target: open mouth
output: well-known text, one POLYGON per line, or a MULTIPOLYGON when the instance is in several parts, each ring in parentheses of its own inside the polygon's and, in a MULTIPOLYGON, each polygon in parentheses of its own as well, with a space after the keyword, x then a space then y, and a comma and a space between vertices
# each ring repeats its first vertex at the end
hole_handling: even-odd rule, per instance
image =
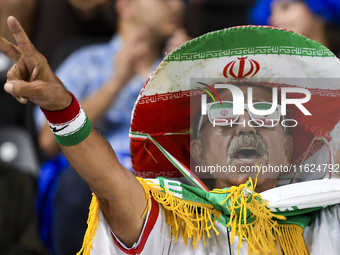
POLYGON ((230 165, 233 159, 242 160, 242 161, 251 163, 258 159, 263 158, 266 162, 268 153, 266 145, 262 139, 259 135, 252 135, 244 135, 238 136, 231 140, 227 152, 227 163, 230 165))
POLYGON ((234 157, 235 159, 248 160, 256 159, 260 157, 261 155, 257 152, 255 148, 240 148, 236 153, 234 157))

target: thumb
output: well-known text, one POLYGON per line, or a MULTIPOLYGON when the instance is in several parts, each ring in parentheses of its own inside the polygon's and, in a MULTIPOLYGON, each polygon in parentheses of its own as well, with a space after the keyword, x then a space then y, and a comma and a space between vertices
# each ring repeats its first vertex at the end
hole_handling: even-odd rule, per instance
POLYGON ((72 100, 72 96, 71 96, 57 77, 56 76, 51 78, 50 77, 50 81, 46 82, 40 80, 36 80, 32 82, 28 82, 20 80, 13 80, 7 81, 4 87, 5 91, 10 94, 15 98, 21 103, 26 103, 28 99, 39 106, 44 109, 53 111, 67 108, 71 104, 72 100))
POLYGON ((28 100, 28 97, 27 92, 25 94, 25 90, 27 91, 27 84, 23 84, 21 83, 26 83, 28 82, 16 80, 18 81, 13 81, 7 82, 4 86, 4 90, 8 93, 10 94, 17 100, 21 103, 24 104, 26 104, 28 100), (26 88, 23 88, 24 87, 26 88))

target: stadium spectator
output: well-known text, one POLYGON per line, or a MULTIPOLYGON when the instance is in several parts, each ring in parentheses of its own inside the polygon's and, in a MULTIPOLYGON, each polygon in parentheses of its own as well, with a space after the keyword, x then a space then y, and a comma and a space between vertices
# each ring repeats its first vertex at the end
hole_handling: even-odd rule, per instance
POLYGON ((334 54, 339 57, 340 51, 340 2, 335 0, 306 0, 302 1, 286 0, 259 0, 251 11, 251 22, 257 25, 269 25, 288 29, 301 34, 311 39, 319 42, 325 46, 331 49, 334 54))
MULTIPOLYGON (((109 144, 94 129, 74 96, 70 94, 48 66, 44 57, 34 49, 16 18, 10 17, 8 23, 18 42, 19 48, 0 38, 0 48, 16 62, 5 85, 5 90, 24 103, 29 98, 40 106, 54 131, 55 137, 70 162, 90 185, 95 194, 90 207, 89 228, 85 238, 84 254, 158 254, 161 250, 171 254, 222 254, 226 253, 257 254, 321 254, 324 250, 329 254, 339 254, 340 248, 337 238, 339 234, 339 180, 320 180, 275 188, 278 172, 270 172, 272 180, 267 186, 266 180, 259 181, 258 191, 266 191, 261 194, 256 193, 256 174, 244 174, 241 167, 259 163, 263 166, 286 166, 309 154, 308 159, 331 163, 339 140, 339 100, 324 93, 316 93, 308 97, 308 108, 314 114, 301 114, 301 101, 289 110, 289 114, 301 124, 287 134, 283 124, 279 121, 285 114, 274 100, 270 102, 277 90, 270 91, 267 87, 286 88, 295 95, 301 93, 302 86, 309 90, 316 88, 313 83, 295 85, 269 80, 284 73, 299 78, 302 74, 313 77, 315 72, 321 77, 338 76, 339 60, 324 46, 292 32, 265 27, 242 27, 214 32, 196 39, 177 50, 162 63, 148 82, 134 112, 131 128, 146 127, 140 117, 149 118, 145 113, 173 110, 151 107, 165 102, 167 106, 176 106, 179 111, 173 112, 171 117, 184 117, 184 121, 167 123, 176 126, 183 124, 189 127, 188 111, 183 111, 183 107, 190 105, 190 96, 195 96, 187 80, 192 74, 213 78, 215 82, 227 76, 243 76, 258 75, 253 79, 244 80, 222 95, 221 105, 212 103, 207 104, 207 116, 201 115, 196 132, 200 144, 192 145, 197 163, 205 166, 218 163, 236 166, 239 176, 212 176, 221 179, 214 183, 218 190, 209 191, 196 179, 197 188, 166 179, 145 180, 141 178, 136 179, 118 160, 109 144), (179 89, 187 89, 182 97, 170 97, 182 103, 179 107, 159 92, 168 91, 167 95, 183 91, 179 89), (241 127, 225 122, 213 128, 214 120, 226 115, 233 124, 242 119, 241 127), (231 92, 254 93, 246 102, 236 101, 231 92), (324 147, 311 148, 315 139, 327 139, 331 141, 324 147), (238 102, 243 103, 243 109, 235 115, 228 111, 238 102), (244 60, 249 56, 256 59, 247 68, 248 73, 244 73, 244 60), (307 46, 314 52, 318 53, 317 57, 300 53, 307 46), (161 100, 153 100, 151 106, 144 101, 150 95, 161 100), (273 114, 275 124, 267 124, 270 116, 258 110, 273 114), (33 76, 31 83, 24 80, 27 72, 33 76), (225 189, 231 185, 241 183, 243 178, 247 183, 225 189), (272 48, 282 47, 285 51, 279 53, 272 48), (216 45, 224 50, 215 55, 216 45), (326 114, 326 121, 317 121, 326 114), (237 58, 240 64, 233 68, 236 61, 237 58), (326 157, 319 151, 329 153, 326 157), (196 60, 187 60, 194 55, 196 60), (185 75, 178 76, 178 70, 185 75), (250 119, 257 125, 250 125, 250 119), (289 53, 286 48, 294 48, 289 53), (19 67, 20 73, 14 71, 19 67)), ((151 139, 164 155, 170 156, 155 139, 161 137, 191 135, 179 129, 176 133, 132 133, 137 140, 151 139)), ((167 158, 181 171, 186 168, 172 157, 167 158)), ((326 83, 330 91, 337 91, 338 83, 326 83)), ((256 165, 256 172, 260 173, 260 167, 256 165)), ((193 181, 196 176, 187 176, 193 181)), ((144 159, 136 163, 144 164, 144 159)))

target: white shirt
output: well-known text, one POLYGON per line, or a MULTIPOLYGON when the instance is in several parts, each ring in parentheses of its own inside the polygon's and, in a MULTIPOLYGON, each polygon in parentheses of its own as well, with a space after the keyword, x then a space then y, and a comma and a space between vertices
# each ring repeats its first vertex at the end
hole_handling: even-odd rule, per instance
MULTIPOLYGON (((159 255, 163 254, 172 255, 230 255, 227 228, 216 222, 215 225, 220 234, 217 236, 215 232, 211 230, 211 238, 206 238, 206 247, 203 243, 203 239, 194 250, 189 238, 187 247, 183 239, 180 234, 175 244, 174 239, 170 237, 170 226, 166 225, 165 214, 164 210, 162 206, 153 201, 142 232, 138 242, 129 249, 112 233, 108 224, 101 211, 99 213, 99 223, 97 231, 93 241, 93 250, 91 250, 91 255, 132 255, 136 254, 145 255, 159 255)), ((338 204, 317 212, 314 216, 311 224, 305 228, 304 235, 306 246, 310 255, 318 255, 323 254, 332 255, 336 255, 340 254, 340 205, 338 204)), ((240 251, 240 255, 248 255, 248 245, 246 241, 242 241, 242 245, 240 251)), ((235 237, 231 250, 232 255, 237 255, 238 237, 235 237)))

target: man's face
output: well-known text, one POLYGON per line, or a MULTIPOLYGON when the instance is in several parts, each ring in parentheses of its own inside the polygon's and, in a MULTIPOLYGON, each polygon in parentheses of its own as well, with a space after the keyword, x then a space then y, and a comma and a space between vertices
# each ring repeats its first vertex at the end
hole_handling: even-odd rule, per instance
POLYGON ((184 14, 184 4, 183 0, 135 0, 135 4, 136 22, 142 26, 144 26, 148 28, 153 36, 158 36, 167 38, 171 36, 177 28, 179 28, 182 23, 183 18, 184 14))
POLYGON ((320 17, 312 12, 306 3, 300 1, 286 0, 277 0, 272 3, 271 14, 269 20, 270 25, 274 26, 288 29, 301 34, 307 37, 312 37, 314 33, 316 27, 322 20, 320 17))
MULTIPOLYGON (((238 122, 242 124, 230 126, 213 126, 209 121, 207 116, 204 116, 200 132, 200 138, 196 139, 191 142, 191 153, 197 164, 201 166, 231 166, 237 169, 236 173, 231 172, 213 173, 215 181, 216 188, 222 188, 234 185, 239 185, 246 182, 250 176, 254 180, 256 176, 256 172, 251 173, 247 172, 240 172, 241 166, 252 166, 256 163, 260 166, 266 165, 277 166, 288 166, 292 151, 292 139, 290 135, 285 134, 282 126, 278 125, 274 127, 252 127, 248 125, 249 117, 247 110, 244 110, 244 114, 239 117, 238 122), (243 125, 244 120, 246 125, 243 125)), ((259 174, 256 190, 259 192, 276 186, 276 179, 280 173, 267 173, 259 174)), ((251 86, 253 89, 253 102, 272 102, 272 96, 271 92, 263 88, 256 86, 251 86)), ((219 93, 222 101, 234 101, 230 90, 225 90, 219 93)), ((246 104, 247 102, 247 90, 248 86, 243 85, 238 87, 243 91, 246 104)), ((252 122, 251 126, 256 126, 252 122)))

